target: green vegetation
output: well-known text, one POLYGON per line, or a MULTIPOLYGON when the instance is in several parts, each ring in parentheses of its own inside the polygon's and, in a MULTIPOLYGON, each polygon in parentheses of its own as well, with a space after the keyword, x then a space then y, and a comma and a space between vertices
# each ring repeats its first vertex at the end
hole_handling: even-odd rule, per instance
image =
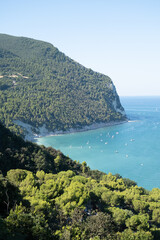
MULTIPOLYGON (((76 173, 82 172, 84 167, 80 163, 74 162, 69 158, 65 156, 60 152, 50 147, 47 148, 43 146, 40 147, 36 144, 29 142, 25 142, 21 137, 17 136, 0 124, 0 169, 4 175, 11 169, 15 169, 19 168, 28 170, 36 173, 37 170, 42 170, 48 173, 56 173, 60 171, 65 171, 71 169, 76 173)), ((87 170, 87 167, 84 169, 87 170)))
POLYGON ((110 173, 106 174, 97 170, 90 170, 85 161, 81 164, 65 156, 58 150, 37 145, 26 141, 12 132, 23 134, 22 129, 12 122, 17 119, 30 124, 35 128, 40 127, 45 124, 48 130, 66 130, 72 127, 79 128, 93 123, 125 120, 125 116, 117 94, 110 78, 86 68, 68 58, 51 44, 31 39, 14 37, 0 34, 0 121, 11 129, 9 130, 0 123, 0 240, 70 240, 145 240, 160 239, 160 189, 155 189, 148 191, 141 187, 138 187, 134 181, 122 178, 119 174, 114 175, 110 173))
POLYGON ((106 76, 86 68, 67 57, 56 48, 48 43, 22 37, 16 37, 0 34, 0 121, 13 131, 22 134, 22 130, 17 125, 13 124, 13 120, 19 120, 30 124, 34 127, 39 127, 45 124, 48 130, 66 130, 70 128, 78 128, 95 123, 125 120, 126 116, 122 113, 124 109, 121 105, 114 86, 110 78, 106 76))
POLYGON ((66 157, 59 151, 51 148, 47 148, 28 142, 16 136, 0 124, 0 168, 1 172, 0 177, 0 239, 13 240, 40 240, 52 239, 67 240, 71 239, 80 240, 107 240, 127 240, 131 239, 140 240, 145 240, 160 239, 160 189, 155 189, 148 191, 141 187, 138 187, 135 182, 128 179, 124 179, 119 175, 106 174, 96 170, 92 171, 84 162, 80 164, 66 157))

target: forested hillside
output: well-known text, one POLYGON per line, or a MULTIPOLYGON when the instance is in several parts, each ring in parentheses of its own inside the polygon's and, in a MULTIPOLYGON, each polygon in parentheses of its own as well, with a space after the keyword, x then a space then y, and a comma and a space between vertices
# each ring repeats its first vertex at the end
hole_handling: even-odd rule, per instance
POLYGON ((29 142, 26 142, 12 133, 0 124, 0 168, 1 172, 0 177, 0 239, 11 240, 44 240, 49 239, 58 240, 92 240, 108 239, 117 240, 130 240, 128 239, 143 240, 160 239, 160 189, 155 189, 148 191, 136 185, 136 183, 128 179, 124 179, 118 175, 106 174, 95 170, 93 171, 88 168, 85 162, 80 164, 66 157, 60 152, 50 148, 41 147, 29 142))
POLYGON ((19 120, 30 124, 34 127, 40 127, 45 124, 47 129, 51 131, 58 130, 66 130, 72 128, 78 128, 95 123, 125 120, 126 116, 123 108, 120 103, 116 90, 110 78, 106 76, 86 68, 66 56, 53 46, 48 43, 27 38, 21 37, 16 37, 0 34, 0 120, 14 132, 21 132, 20 128, 13 124, 13 120, 19 120))
POLYGON ((36 173, 36 171, 41 170, 45 171, 47 173, 56 173, 63 170, 64 171, 71 169, 76 173, 82 173, 82 165, 72 160, 68 157, 64 156, 58 149, 58 151, 50 147, 46 148, 45 146, 39 146, 31 142, 25 141, 20 137, 15 135, 7 129, 0 123, 0 168, 1 172, 5 175, 8 170, 13 169, 19 168, 28 170, 36 173))

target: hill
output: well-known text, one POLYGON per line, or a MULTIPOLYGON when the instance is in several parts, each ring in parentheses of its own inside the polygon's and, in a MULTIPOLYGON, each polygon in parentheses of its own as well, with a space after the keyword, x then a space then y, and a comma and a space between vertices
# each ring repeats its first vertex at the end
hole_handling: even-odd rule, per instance
POLYGON ((28 141, 25 141, 20 137, 14 134, 7 129, 0 123, 0 168, 1 172, 5 175, 11 169, 15 169, 19 168, 24 169, 31 171, 35 173, 39 170, 43 170, 47 173, 56 173, 63 170, 64 171, 68 170, 72 168, 76 174, 82 172, 82 166, 78 163, 73 161, 68 157, 64 156, 63 153, 52 148, 43 146, 38 146, 38 145, 28 141))
POLYGON ((70 239, 77 240, 126 240, 130 239, 141 240, 156 240, 160 239, 160 189, 155 189, 148 191, 141 187, 138 187, 135 182, 123 178, 119 175, 106 174, 95 170, 93 172, 84 162, 80 164, 68 158, 58 151, 54 149, 36 145, 30 142, 26 142, 20 137, 18 137, 0 124, 0 169, 2 173, 0 175, 0 239, 4 240, 47 240, 66 240, 70 239))
POLYGON ((13 131, 22 133, 21 129, 16 126, 14 120, 19 120, 32 126, 34 131, 38 128, 44 126, 50 131, 61 130, 65 131, 71 128, 81 128, 96 123, 107 123, 113 121, 122 121, 126 119, 125 113, 118 96, 114 85, 109 77, 86 68, 71 59, 49 43, 23 37, 16 37, 3 34, 0 34, 0 120, 13 131))

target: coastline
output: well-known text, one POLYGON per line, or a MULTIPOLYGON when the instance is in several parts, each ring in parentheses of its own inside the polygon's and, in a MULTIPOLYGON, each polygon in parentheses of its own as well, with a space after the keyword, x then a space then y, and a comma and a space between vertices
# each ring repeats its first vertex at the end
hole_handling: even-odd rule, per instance
POLYGON ((82 127, 83 128, 71 128, 65 131, 61 130, 49 131, 48 130, 45 125, 45 123, 42 127, 36 128, 29 124, 23 122, 19 120, 14 120, 13 122, 18 125, 22 127, 22 128, 26 130, 27 134, 25 136, 25 140, 27 141, 36 142, 38 138, 45 137, 55 136, 60 135, 69 134, 73 134, 79 132, 83 132, 97 129, 105 127, 111 127, 109 126, 119 125, 125 123, 126 123, 130 120, 116 121, 112 121, 108 123, 96 123, 82 127), (39 133, 40 134, 35 133, 35 129, 37 133, 38 131, 39 133))

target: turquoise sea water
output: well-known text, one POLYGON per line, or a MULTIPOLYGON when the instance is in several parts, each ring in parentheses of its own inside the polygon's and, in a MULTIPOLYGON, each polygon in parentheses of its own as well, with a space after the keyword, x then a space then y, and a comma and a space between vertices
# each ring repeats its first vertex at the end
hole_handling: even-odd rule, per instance
POLYGON ((51 146, 62 151, 66 155, 67 155, 74 160, 78 160, 81 162, 86 161, 91 169, 97 169, 107 173, 111 172, 114 174, 118 173, 123 177, 129 178, 137 182, 138 185, 146 188, 147 189, 151 189, 155 187, 160 187, 160 97, 122 97, 121 102, 125 109, 127 115, 130 120, 129 122, 119 125, 83 132, 56 136, 39 138, 37 141, 38 144, 42 144, 46 146, 51 146))

